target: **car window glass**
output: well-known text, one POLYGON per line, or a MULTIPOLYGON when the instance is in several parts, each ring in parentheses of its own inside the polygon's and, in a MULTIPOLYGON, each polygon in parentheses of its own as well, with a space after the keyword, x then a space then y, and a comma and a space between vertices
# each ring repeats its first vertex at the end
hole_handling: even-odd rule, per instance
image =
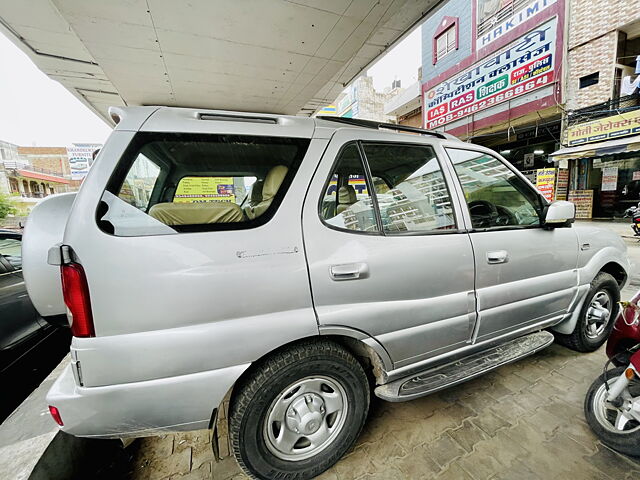
POLYGON ((140 153, 137 157, 126 176, 118 194, 118 197, 133 206, 141 210, 147 211, 152 191, 157 181, 160 170, 159 166, 147 158, 144 154, 140 153))
POLYGON ((101 230, 120 236, 157 235, 199 231, 226 230, 258 226, 269 220, 282 200, 308 148, 310 140, 297 138, 141 132, 137 134, 119 165, 103 196, 97 215, 101 230))
POLYGON ((539 226, 542 210, 542 203, 539 195, 501 161, 493 156, 479 152, 457 149, 446 149, 462 185, 472 222, 473 228, 498 228, 507 226, 522 227, 539 226))
POLYGON ((21 241, 17 239, 13 238, 4 238, 0 237, 0 253, 4 258, 10 264, 17 270, 22 269, 21 241))
POLYGON ((344 148, 341 153, 324 192, 321 207, 321 217, 327 224, 343 229, 366 232, 377 232, 378 230, 372 201, 366 180, 366 176, 360 155, 356 144, 352 144, 344 148))
POLYGON ((457 228, 449 192, 433 147, 418 145, 364 144, 365 156, 371 170, 384 231, 388 233, 415 232, 429 232, 450 230, 457 228))

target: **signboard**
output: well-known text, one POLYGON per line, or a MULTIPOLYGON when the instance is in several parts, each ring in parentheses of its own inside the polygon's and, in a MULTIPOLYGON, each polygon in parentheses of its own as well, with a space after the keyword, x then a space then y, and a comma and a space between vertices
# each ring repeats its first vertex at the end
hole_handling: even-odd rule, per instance
POLYGON ((183 177, 180 181, 176 189, 173 201, 175 203, 199 203, 216 201, 227 202, 235 202, 234 183, 233 177, 183 177))
POLYGON ((639 180, 640 180, 640 171, 634 171, 632 175, 632 181, 639 180))
POLYGON ((567 130, 568 145, 572 146, 612 139, 636 134, 640 134, 640 109, 622 113, 570 127, 567 130))
POLYGON ((546 169, 538 169, 536 177, 536 187, 549 202, 553 201, 554 197, 556 170, 555 168, 548 168, 546 169))
MULTIPOLYGON (((482 48, 488 45, 530 19, 538 15, 551 5, 555 4, 557 0, 534 0, 514 14, 508 18, 498 23, 489 30, 478 37, 478 48, 482 48)), ((495 1, 487 0, 478 0, 479 4, 495 3, 495 1)), ((479 7, 479 14, 481 10, 479 7)))
POLYGON ((530 168, 534 166, 534 161, 535 157, 534 153, 525 153, 524 156, 523 164, 524 168, 530 168))
POLYGON ((618 170, 618 166, 609 166, 602 168, 602 180, 601 191, 615 191, 617 188, 618 170))
POLYGON ((568 200, 576 205, 576 219, 588 219, 592 217, 593 197, 593 190, 569 190, 568 200))
POLYGON ((72 147, 67 147, 67 152, 71 175, 71 180, 82 180, 86 176, 93 161, 93 153, 103 146, 100 144, 80 144, 74 143, 72 147))
POLYGON ((567 200, 568 189, 569 171, 568 169, 559 169, 557 174, 556 185, 555 200, 567 200))
POLYGON ((426 127, 432 129, 525 94, 552 83, 555 75, 555 53, 557 18, 555 17, 526 34, 497 53, 492 54, 473 66, 454 77, 437 85, 424 94, 424 106, 426 127))

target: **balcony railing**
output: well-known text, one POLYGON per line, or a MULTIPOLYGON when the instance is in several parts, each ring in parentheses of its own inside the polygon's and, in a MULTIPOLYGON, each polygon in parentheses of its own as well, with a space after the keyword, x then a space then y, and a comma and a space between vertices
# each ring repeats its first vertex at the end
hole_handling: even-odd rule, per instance
POLYGON ((511 17, 516 13, 517 13, 530 3, 530 0, 515 0, 510 3, 499 10, 494 14, 478 24, 477 29, 478 38, 494 27, 494 26, 511 17))
POLYGON ((68 178, 60 172, 42 168, 31 166, 33 165, 26 165, 22 163, 13 161, 5 161, 4 166, 6 170, 22 170, 49 175, 61 178, 68 178))
POLYGON ((609 116, 628 111, 636 110, 640 108, 640 95, 636 94, 613 99, 587 107, 568 112, 568 124, 573 125, 609 116))

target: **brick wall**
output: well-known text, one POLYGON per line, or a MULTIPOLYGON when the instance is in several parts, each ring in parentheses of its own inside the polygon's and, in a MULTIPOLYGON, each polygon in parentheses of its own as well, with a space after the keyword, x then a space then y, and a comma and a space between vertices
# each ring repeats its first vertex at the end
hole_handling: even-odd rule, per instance
POLYGON ((612 96, 618 34, 617 30, 632 22, 640 20, 640 0, 570 0, 569 25, 568 81, 566 87, 566 103, 568 109, 576 109, 607 101, 612 96), (599 71, 599 83, 582 89, 579 88, 579 78, 599 71))
POLYGON ((576 109, 607 101, 613 95, 614 73, 614 67, 616 54, 617 32, 613 31, 603 36, 590 41, 569 51, 568 57, 569 77, 566 88, 566 108, 571 109, 576 109), (583 88, 579 88, 580 77, 599 72, 599 83, 583 88))
POLYGON ((23 159, 28 161, 33 167, 47 170, 63 176, 70 175, 70 170, 66 148, 62 147, 18 147, 18 155, 23 159))
POLYGON ((417 127, 422 128, 422 113, 420 109, 418 112, 409 115, 405 117, 399 119, 398 123, 404 125, 417 127))

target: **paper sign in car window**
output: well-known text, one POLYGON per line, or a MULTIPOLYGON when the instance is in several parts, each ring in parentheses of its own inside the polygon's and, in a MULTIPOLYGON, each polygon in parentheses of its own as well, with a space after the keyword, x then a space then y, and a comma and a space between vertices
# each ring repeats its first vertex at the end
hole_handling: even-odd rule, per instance
POLYGON ((179 181, 173 201, 175 203, 198 203, 218 201, 225 202, 235 202, 234 180, 233 177, 184 177, 179 181))

